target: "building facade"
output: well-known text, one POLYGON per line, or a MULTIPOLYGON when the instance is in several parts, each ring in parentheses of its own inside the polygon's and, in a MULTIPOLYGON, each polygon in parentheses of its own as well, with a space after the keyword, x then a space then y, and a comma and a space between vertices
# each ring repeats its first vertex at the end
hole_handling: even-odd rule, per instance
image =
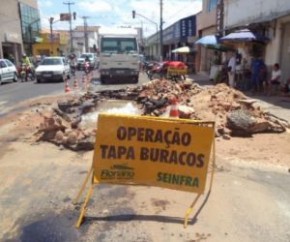
POLYGON ((22 34, 23 46, 24 52, 28 55, 32 55, 32 50, 34 42, 35 44, 35 39, 39 36, 40 30, 40 17, 37 2, 37 0, 20 0, 18 4, 21 26, 22 34))
MULTIPOLYGON (((162 57, 165 59, 178 60, 182 60, 193 64, 193 59, 189 60, 183 58, 186 56, 182 56, 172 53, 172 50, 184 46, 188 46, 193 49, 193 44, 196 40, 197 36, 196 31, 196 14, 188 17, 181 19, 163 30, 163 38, 162 57)), ((159 59, 160 37, 160 32, 158 32, 147 38, 146 43, 146 55, 153 57, 155 59, 159 59)))
POLYGON ((290 0, 279 0, 278 2, 270 0, 237 0, 233 1, 229 0, 224 0, 224 27, 227 32, 231 32, 237 29, 248 28, 253 32, 265 36, 268 40, 264 45, 260 45, 249 43, 240 43, 239 48, 247 58, 256 57, 255 55, 259 55, 264 58, 266 64, 271 70, 271 66, 275 63, 279 63, 282 71, 282 80, 290 79, 290 70, 289 66, 290 60, 290 0))
POLYGON ((18 64, 21 59, 22 53, 26 52, 30 50, 31 52, 32 44, 34 41, 34 37, 38 35, 39 27, 39 17, 37 5, 37 0, 1 0, 0 17, 0 58, 7 58, 18 64))
POLYGON ((69 44, 68 46, 69 38, 69 32, 67 31, 54 31, 52 34, 48 32, 42 32, 39 39, 38 43, 33 44, 33 55, 36 56, 38 55, 43 56, 62 56, 68 53, 69 44))
POLYGON ((88 52, 93 53, 97 52, 98 48, 98 31, 100 27, 98 26, 88 26, 86 29, 86 33, 84 26, 76 26, 72 33, 73 41, 72 39, 74 53, 78 56, 83 53, 88 52), (86 49, 86 40, 87 42, 87 52, 86 49))
MULTIPOLYGON (((200 38, 209 35, 217 35, 217 8, 219 1, 217 0, 203 0, 202 6, 202 10, 201 12, 197 14, 197 29, 198 37, 200 38)), ((214 54, 214 51, 206 48, 202 46, 196 46, 197 53, 196 58, 196 70, 199 71, 204 71, 208 72, 210 70, 211 60, 214 54)))

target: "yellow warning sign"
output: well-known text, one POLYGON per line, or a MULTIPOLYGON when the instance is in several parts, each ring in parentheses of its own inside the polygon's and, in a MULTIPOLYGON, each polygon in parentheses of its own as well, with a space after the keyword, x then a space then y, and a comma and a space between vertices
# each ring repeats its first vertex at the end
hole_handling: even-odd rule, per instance
POLYGON ((214 134, 214 130, 212 127, 200 126, 194 121, 174 120, 169 121, 164 119, 148 118, 137 116, 132 117, 109 115, 103 114, 99 116, 93 165, 94 171, 94 183, 137 184, 155 186, 198 193, 202 193, 205 188, 207 171, 214 134))
POLYGON ((197 193, 197 196, 188 209, 185 216, 184 225, 186 227, 188 223, 189 216, 198 200, 205 189, 206 184, 209 161, 212 160, 212 169, 208 195, 210 194, 211 189, 213 182, 215 153, 214 148, 214 122, 206 122, 189 120, 158 118, 143 116, 126 116, 103 114, 99 114, 98 123, 93 163, 74 202, 77 203, 89 180, 91 178, 90 186, 84 202, 82 206, 79 218, 75 226, 79 228, 83 220, 89 200, 93 192, 94 185, 101 183, 137 185, 147 185, 197 193))

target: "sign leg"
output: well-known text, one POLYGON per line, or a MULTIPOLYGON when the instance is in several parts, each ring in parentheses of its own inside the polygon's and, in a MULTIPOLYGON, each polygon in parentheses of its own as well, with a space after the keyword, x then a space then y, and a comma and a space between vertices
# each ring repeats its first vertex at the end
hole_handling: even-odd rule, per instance
MULTIPOLYGON (((213 179, 215 171, 215 142, 213 142, 212 151, 212 158, 211 156, 212 163, 212 170, 211 174, 210 183, 208 194, 207 196, 209 196, 210 193, 212 188, 213 183, 213 179)), ((198 194, 198 195, 193 202, 189 208, 187 209, 184 221, 184 228, 186 228, 188 224, 188 219, 193 210, 194 205, 196 204, 201 195, 202 194, 198 194)))
POLYGON ((85 215, 85 213, 87 209, 87 204, 93 192, 94 185, 92 183, 89 189, 85 200, 82 206, 80 215, 79 216, 78 220, 75 226, 77 227, 75 228, 79 228, 80 227, 82 222, 83 222, 83 219, 85 215))
POLYGON ((73 201, 73 204, 76 204, 79 200, 79 199, 83 192, 87 183, 88 183, 88 181, 93 171, 93 168, 91 167, 83 183, 81 188, 76 197, 73 201))
POLYGON ((201 195, 202 194, 198 194, 198 195, 193 202, 189 208, 187 209, 184 221, 184 228, 186 228, 188 224, 188 219, 193 210, 194 205, 196 204, 201 195))

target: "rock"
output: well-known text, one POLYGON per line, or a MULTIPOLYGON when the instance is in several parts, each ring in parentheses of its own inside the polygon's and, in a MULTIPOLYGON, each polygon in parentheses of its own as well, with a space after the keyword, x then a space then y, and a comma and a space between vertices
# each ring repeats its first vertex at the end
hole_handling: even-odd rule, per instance
POLYGON ((57 131, 54 138, 57 143, 61 144, 63 142, 64 138, 64 133, 63 132, 59 130, 60 131, 57 131))
POLYGON ((89 136, 91 137, 84 138, 86 139, 79 140, 79 141, 75 149, 77 150, 81 150, 86 151, 92 150, 94 149, 95 141, 95 137, 89 136))
POLYGON ((226 125, 231 131, 232 129, 232 135, 237 136, 247 137, 252 135, 252 132, 251 127, 253 127, 256 122, 256 120, 252 118, 252 117, 247 111, 243 110, 237 110, 230 112, 227 117, 227 125, 226 125))
POLYGON ((256 118, 255 121, 256 121, 250 128, 251 132, 254 133, 258 133, 265 132, 269 131, 271 126, 269 122, 267 120, 259 118, 256 118))
POLYGON ((78 135, 76 131, 70 131, 67 135, 67 142, 65 143, 72 145, 73 145, 77 143, 78 135))
POLYGON ((226 140, 230 140, 231 138, 231 136, 227 134, 223 134, 225 135, 222 135, 222 138, 226 140))

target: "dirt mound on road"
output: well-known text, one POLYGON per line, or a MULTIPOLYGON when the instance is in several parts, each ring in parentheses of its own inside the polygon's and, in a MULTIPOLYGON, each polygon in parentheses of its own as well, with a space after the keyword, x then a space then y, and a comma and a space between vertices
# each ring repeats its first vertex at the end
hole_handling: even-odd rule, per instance
POLYGON ((197 84, 188 79, 178 83, 167 80, 154 80, 141 86, 133 87, 117 90, 108 90, 86 94, 78 98, 70 96, 58 101, 56 105, 51 109, 50 113, 40 113, 43 117, 43 121, 39 126, 37 133, 37 140, 49 141, 58 145, 62 145, 73 150, 91 150, 94 146, 95 129, 89 130, 79 126, 83 115, 95 111, 99 101, 112 99, 133 100, 139 104, 143 111, 143 115, 164 116, 173 104, 173 100, 177 100, 179 117, 183 118, 207 121, 214 121, 216 125, 216 136, 228 139, 232 136, 238 136, 249 137, 256 133, 283 133, 289 126, 288 122, 262 110, 260 107, 255 104, 255 100, 251 100, 241 92, 231 88, 224 84, 220 84, 212 87, 203 88, 197 84))

